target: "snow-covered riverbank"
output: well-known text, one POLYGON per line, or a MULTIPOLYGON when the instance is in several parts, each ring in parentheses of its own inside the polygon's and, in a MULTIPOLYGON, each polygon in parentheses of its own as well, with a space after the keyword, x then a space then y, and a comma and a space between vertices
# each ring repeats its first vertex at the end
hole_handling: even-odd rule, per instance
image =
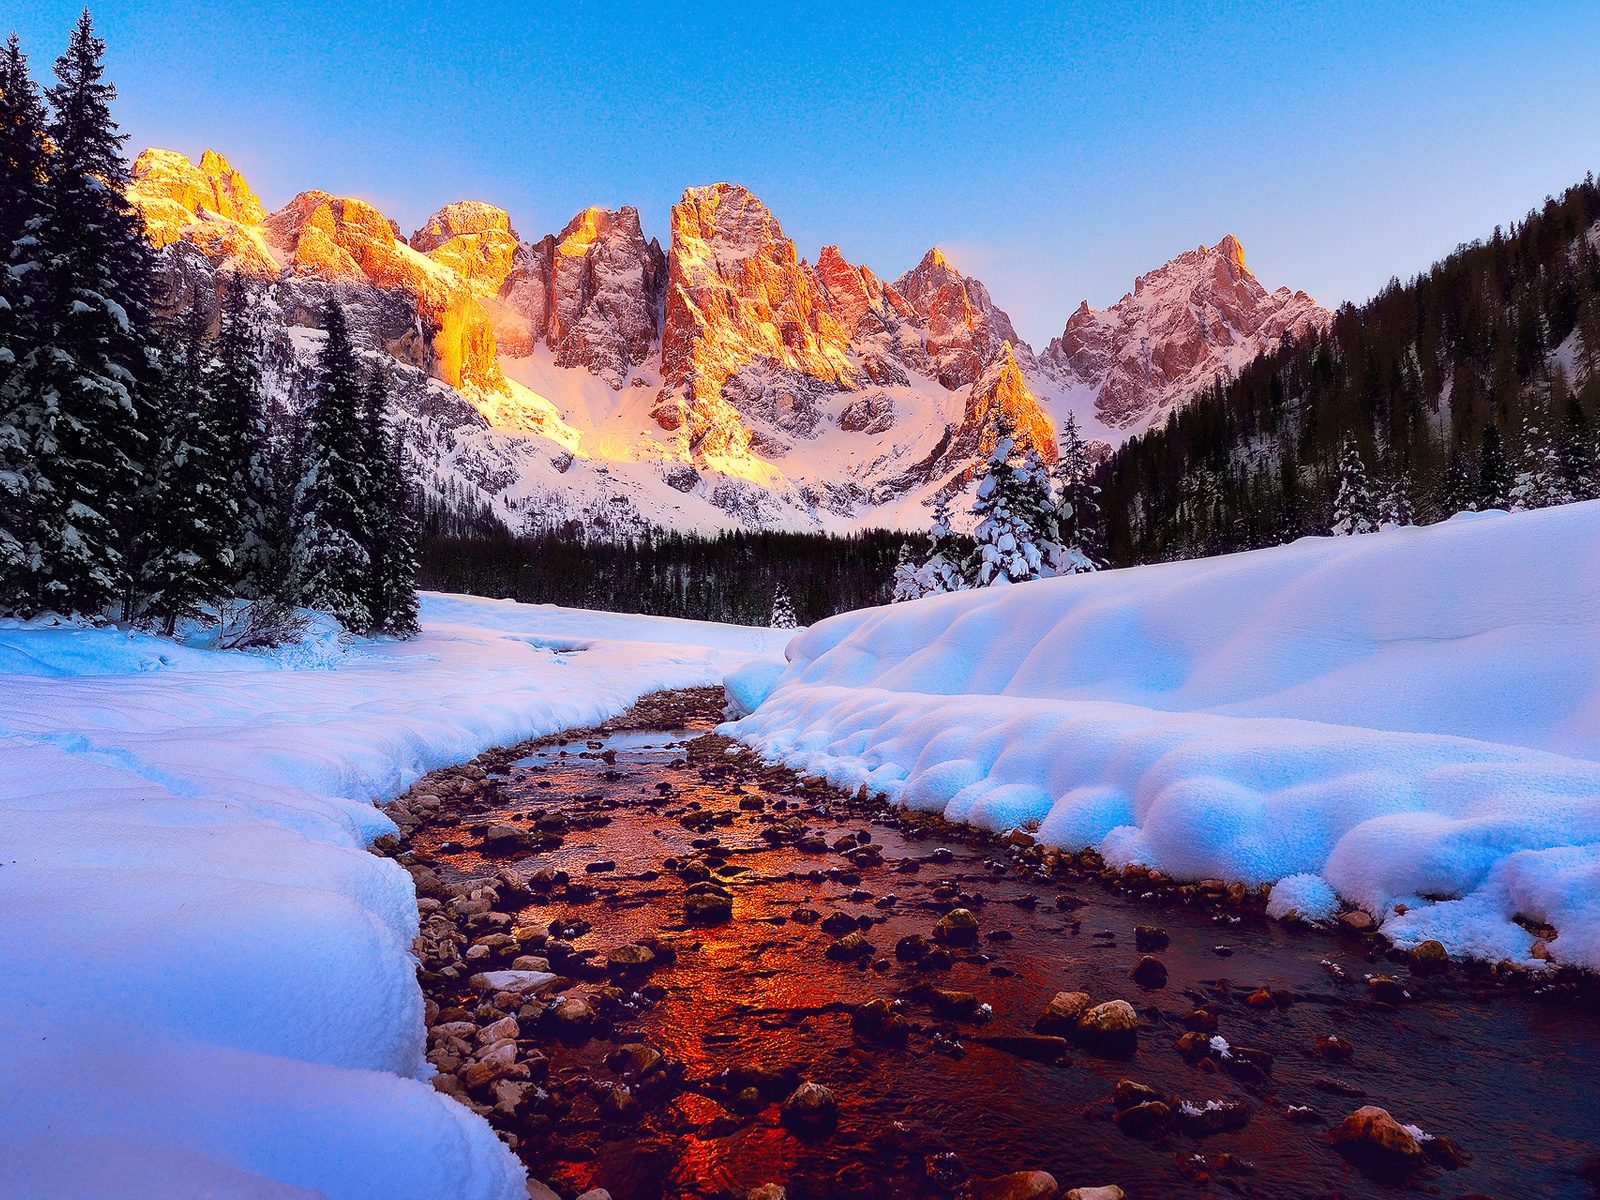
POLYGON ((363 847, 392 825, 374 806, 422 774, 499 744, 605 719, 653 689, 711 684, 752 655, 778 653, 789 633, 427 595, 422 636, 408 643, 311 644, 274 657, 204 651, 114 630, 0 628, 0 1035, 0 1193, 8 1197, 341 1197, 521 1200, 522 1168, 476 1116, 423 1083, 423 1010, 410 949, 418 922, 410 876, 363 847))
MULTIPOLYGON (((864 784, 902 803, 998 830, 1026 824, 1054 845, 1099 848, 1114 864, 1147 863, 1179 877, 1282 883, 1275 906, 1331 916, 1334 892, 1369 909, 1401 945, 1437 937, 1455 953, 1528 961, 1536 938, 1512 918, 1552 924, 1560 935, 1544 949, 1554 960, 1600 968, 1600 501, 1526 513, 1467 515, 1441 525, 1349 538, 1311 538, 1277 549, 966 593, 837 616, 805 632, 768 698, 730 730, 768 755, 851 788, 864 784)), ((758 695, 767 683, 756 665, 743 678, 758 695)))

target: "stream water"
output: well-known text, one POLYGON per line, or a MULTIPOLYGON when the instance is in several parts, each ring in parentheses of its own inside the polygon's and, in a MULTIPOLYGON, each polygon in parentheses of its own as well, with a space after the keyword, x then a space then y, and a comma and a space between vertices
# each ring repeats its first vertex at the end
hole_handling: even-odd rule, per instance
POLYGON ((1027 851, 975 833, 916 822, 795 778, 713 733, 714 696, 695 692, 576 740, 546 742, 492 779, 488 808, 417 834, 415 852, 449 880, 480 878, 503 866, 552 872, 549 890, 516 908, 519 926, 551 926, 554 970, 576 980, 563 994, 592 1000, 600 1019, 574 1037, 547 1039, 548 1088, 560 1097, 559 1119, 525 1130, 518 1143, 532 1174, 568 1195, 603 1186, 618 1200, 733 1195, 775 1182, 798 1198, 948 1196, 964 1179, 1039 1168, 1069 1187, 1117 1183, 1132 1198, 1223 1195, 1291 1199, 1394 1196, 1586 1197, 1595 1194, 1577 1172, 1600 1148, 1600 1017, 1582 1001, 1497 985, 1461 968, 1422 978, 1380 958, 1360 936, 1296 930, 1210 902, 1140 899, 1085 872, 1045 872, 1027 851), (1326 1130, 1361 1104, 1381 1105, 1402 1122, 1457 1142, 1472 1158, 1455 1170, 1431 1169, 1404 1187, 1367 1177, 1326 1143, 1326 1130), (1122 1059, 1032 1037, 1035 1018, 1061 990, 1130 1001, 1140 1012, 1138 1051, 1122 1059), (1128 1078, 1171 1100, 1242 1102, 1250 1113, 1243 1127, 1196 1137, 1201 1122, 1170 1121, 1146 1133, 1111 1120, 1113 1087, 1128 1078), (960 906, 977 916, 977 944, 949 947, 947 966, 901 960, 895 947, 960 906), (614 1051, 640 1042, 682 1067, 620 1111, 601 1103, 625 1072, 614 1051), (780 1118, 779 1103, 801 1077, 828 1086, 839 1102, 835 1126, 795 1133, 780 1118), (534 825, 562 829, 560 846, 510 860, 485 855, 480 836, 492 820, 534 825), (604 966, 612 948, 658 937, 676 959, 622 979, 604 966), (1135 984, 1135 926, 1160 926, 1169 944, 1149 951, 1167 968, 1164 986, 1135 984), (686 921, 684 897, 697 880, 731 893, 730 920, 686 921), (1176 1044, 1207 1009, 1230 1051, 1185 1057, 1176 1044), (905 1043, 851 1019, 858 1007, 881 997, 907 1022, 905 1043), (1379 972, 1397 976, 1411 999, 1393 1005, 1372 999, 1365 978, 1379 972), (1329 1061, 1313 1049, 1328 1034, 1354 1049, 1346 1061, 1329 1061), (855 931, 872 947, 856 958, 829 949, 855 931), (667 719, 680 729, 638 728, 667 719))

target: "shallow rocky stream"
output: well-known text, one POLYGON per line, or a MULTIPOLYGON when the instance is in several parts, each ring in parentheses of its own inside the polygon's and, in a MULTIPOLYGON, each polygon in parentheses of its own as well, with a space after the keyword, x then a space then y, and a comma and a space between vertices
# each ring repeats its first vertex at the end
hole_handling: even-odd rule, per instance
POLYGON ((1021 1198, 1060 1195, 1154 1197, 1591 1197, 1600 1164, 1600 1016, 1588 981, 1552 975, 1542 980, 1395 954, 1373 933, 1292 929, 1262 916, 1260 894, 1103 872, 1091 856, 1056 856, 1020 834, 1003 841, 801 780, 715 733, 720 691, 652 696, 606 726, 493 753, 420 782, 393 810, 405 836, 380 846, 413 870, 423 907, 422 964, 437 1085, 483 1112, 555 1193, 570 1197, 601 1187, 617 1200, 669 1197, 1021 1198), (1392 1122, 1340 1123, 1367 1104, 1392 1113, 1392 1122))

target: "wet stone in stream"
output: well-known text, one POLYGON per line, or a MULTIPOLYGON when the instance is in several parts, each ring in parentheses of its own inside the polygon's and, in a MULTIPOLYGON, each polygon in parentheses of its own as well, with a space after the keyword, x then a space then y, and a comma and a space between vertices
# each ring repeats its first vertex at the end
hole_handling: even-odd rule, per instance
POLYGON ((988 1197, 1233 1195, 1281 1200, 1402 1195, 1588 1196, 1579 1173, 1597 1152, 1592 1090, 1600 1021, 1580 991, 1505 987, 1430 950, 1411 964, 1387 961, 1377 936, 1348 926, 1335 935, 1266 922, 1258 894, 1212 881, 1180 887, 1149 872, 1111 879, 1094 858, 1043 851, 1025 831, 999 840, 797 778, 714 733, 719 691, 653 696, 607 726, 492 754, 421 782, 395 810, 405 838, 387 846, 417 878, 424 930, 419 947, 437 1086, 483 1113, 559 1196, 604 1188, 617 1200, 669 1197, 988 1197))

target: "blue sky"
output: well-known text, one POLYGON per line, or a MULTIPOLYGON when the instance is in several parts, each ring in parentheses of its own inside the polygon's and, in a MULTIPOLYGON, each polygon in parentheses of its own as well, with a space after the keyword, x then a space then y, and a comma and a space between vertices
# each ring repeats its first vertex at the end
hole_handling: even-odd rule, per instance
MULTIPOLYGON (((1600 4, 1582 3, 939 4, 545 4, 280 0, 236 5, 186 0, 107 0, 95 6, 131 147, 222 150, 273 207, 306 187, 364 196, 410 231, 445 201, 471 196, 504 205, 525 238, 556 230, 585 204, 638 205, 648 230, 665 238, 668 208, 685 186, 725 179, 745 184, 768 203, 808 258, 827 242, 892 278, 934 244, 987 285, 1036 345, 1057 333, 1080 298, 1102 307, 1129 289, 1134 275, 1189 247, 1236 233, 1262 282, 1303 287, 1326 303, 1359 298, 1523 212, 1600 163, 1600 4)), ((14 25, 41 76, 62 46, 80 0, 15 0, 0 6, 0 29, 14 25)))

